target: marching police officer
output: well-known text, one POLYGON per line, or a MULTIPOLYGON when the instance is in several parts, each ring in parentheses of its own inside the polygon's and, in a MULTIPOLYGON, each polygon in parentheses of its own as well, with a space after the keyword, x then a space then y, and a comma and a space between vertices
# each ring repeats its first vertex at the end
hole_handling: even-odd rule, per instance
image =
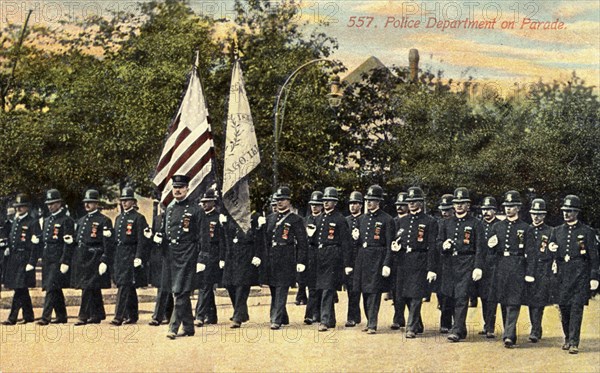
MULTIPOLYGON (((158 326, 166 320, 167 322, 171 317, 173 309, 173 297, 170 288, 163 285, 169 280, 165 280, 166 273, 165 266, 165 256, 161 246, 153 241, 151 244, 151 250, 149 258, 150 263, 149 278, 149 283, 157 288, 157 292, 154 311, 149 325, 154 326, 158 326)), ((164 212, 161 212, 154 217, 152 223, 152 232, 161 232, 164 218, 164 212)))
POLYGON ((35 286, 35 267, 38 257, 37 252, 37 242, 32 241, 32 237, 38 234, 39 226, 37 220, 33 218, 29 212, 30 206, 30 202, 28 196, 24 194, 18 194, 15 199, 13 206, 17 210, 10 231, 8 242, 8 247, 4 249, 5 262, 4 285, 6 288, 13 289, 14 293, 8 318, 1 323, 4 325, 15 325, 17 321, 19 310, 22 309, 23 319, 24 324, 34 321, 34 314, 29 289, 35 286))
POLYGON ((559 288, 558 301, 560 310, 562 327, 565 338, 562 348, 572 354, 577 354, 579 350, 580 332, 584 305, 586 305, 590 296, 590 290, 598 289, 598 255, 597 244, 592 229, 578 220, 578 216, 581 209, 581 203, 579 197, 575 195, 567 195, 564 199, 561 209, 565 223, 555 228, 550 237, 549 249, 557 262, 557 268, 559 288))
POLYGON ((483 244, 483 229, 479 220, 469 215, 470 199, 468 190, 463 187, 459 187, 454 190, 453 198, 454 216, 440 224, 437 240, 438 252, 441 253, 442 275, 441 291, 454 305, 454 323, 447 338, 450 342, 458 342, 467 337, 466 321, 469 298, 473 291, 474 282, 481 280, 484 255, 483 244))
MULTIPOLYGON (((452 299, 445 297, 441 291, 442 277, 443 272, 441 269, 441 263, 438 263, 438 267, 437 278, 432 287, 434 292, 436 292, 438 301, 438 308, 440 311, 440 334, 447 334, 452 327, 453 320, 454 306, 452 299)), ((453 194, 444 194, 441 198, 438 207, 441 219, 438 222, 438 230, 440 225, 444 224, 446 220, 447 220, 454 216, 453 202, 453 194)))
POLYGON ((114 281, 118 288, 115 316, 110 324, 116 325, 136 323, 139 317, 137 292, 136 271, 141 270, 143 259, 147 257, 146 253, 148 241, 152 234, 144 216, 133 207, 136 201, 133 188, 125 186, 121 193, 120 200, 123 212, 115 219, 115 232, 116 246, 114 256, 114 281))
POLYGON ((493 292, 494 300, 506 308, 506 316, 504 323, 503 341, 506 348, 512 348, 517 342, 516 328, 521 306, 524 302, 526 283, 531 283, 535 281, 534 274, 536 253, 533 247, 532 236, 529 226, 519 218, 519 210, 522 205, 518 191, 508 191, 505 195, 503 205, 505 209, 506 219, 495 224, 492 228, 491 235, 488 241, 488 247, 499 257, 494 274, 493 283, 493 292))
MULTIPOLYGON (((87 214, 78 220, 76 228, 76 245, 72 257, 71 284, 73 288, 82 289, 82 297, 78 319, 76 326, 84 325, 88 323, 98 323, 106 317, 101 290, 103 288, 110 288, 110 280, 108 264, 111 262, 113 245, 112 221, 107 217, 99 212, 99 192, 94 189, 88 189, 85 193, 83 201, 87 214)), ((70 268, 62 267, 61 272, 70 268)))
POLYGON ((336 321, 335 314, 334 299, 337 289, 341 287, 345 268, 353 268, 350 260, 352 247, 351 246, 352 240, 348 224, 345 218, 336 208, 338 200, 338 191, 333 187, 326 187, 323 194, 324 213, 316 229, 317 247, 311 249, 317 251, 315 264, 316 284, 316 289, 321 292, 321 306, 319 331, 326 331, 330 328, 335 327, 336 321))
POLYGON ((290 210, 291 191, 287 186, 282 186, 277 189, 275 198, 277 202, 277 214, 272 214, 268 217, 266 230, 268 238, 267 252, 265 256, 266 263, 265 274, 265 281, 270 287, 271 294, 270 321, 272 330, 280 329, 281 325, 289 323, 286 307, 287 298, 290 286, 293 286, 296 280, 296 272, 303 272, 306 268, 308 245, 307 235, 302 218, 290 210))
MULTIPOLYGON (((346 327, 353 327, 361 322, 361 318, 360 301, 361 293, 354 288, 353 279, 353 268, 359 248, 358 242, 358 237, 356 238, 352 237, 352 241, 349 259, 350 265, 345 267, 345 274, 344 281, 348 296, 348 306, 346 327)), ((346 218, 349 228, 350 233, 351 232, 359 228, 359 220, 362 215, 363 201, 362 193, 354 190, 350 195, 348 203, 350 214, 346 218)))
MULTIPOLYGON (((390 328, 393 330, 398 330, 402 327, 406 326, 405 318, 404 314, 406 306, 404 299, 400 296, 396 296, 395 287, 396 283, 395 279, 396 275, 396 271, 392 271, 390 282, 390 292, 388 293, 388 297, 384 297, 384 299, 392 299, 394 308, 393 322, 390 328)), ((395 203, 397 214, 393 219, 395 226, 395 239, 397 239, 398 223, 400 219, 408 215, 409 210, 408 207, 408 202, 406 201, 407 193, 405 192, 400 192, 397 196, 395 203)), ((396 268, 397 255, 392 255, 392 262, 391 264, 392 268, 396 268)))
MULTIPOLYGON (((297 274, 298 280, 298 294, 304 293, 304 298, 306 298, 306 286, 309 290, 305 314, 304 323, 310 325, 314 322, 319 322, 321 317, 321 301, 322 295, 320 290, 316 288, 317 252, 318 238, 315 234, 317 228, 323 216, 323 192, 319 191, 313 191, 309 202, 310 212, 305 218, 306 229, 308 240, 307 267, 305 271, 297 274)), ((297 294, 296 299, 296 304, 301 304, 299 296, 297 294)))
POLYGON ((531 328, 529 339, 533 344, 542 338, 542 320, 545 306, 555 303, 555 277, 552 271, 552 267, 554 262, 552 254, 548 249, 548 245, 552 230, 550 226, 546 225, 544 221, 547 213, 545 200, 538 198, 532 201, 530 213, 532 219, 531 230, 533 237, 533 249, 537 251, 536 255, 537 259, 534 275, 535 281, 527 286, 527 294, 526 298, 529 309, 531 328))
POLYGON ((353 238, 358 238, 360 247, 356 259, 354 269, 354 288, 362 292, 364 306, 368 324, 362 329, 369 334, 376 334, 381 297, 388 285, 387 278, 392 273, 388 268, 384 268, 384 261, 394 236, 395 228, 392 217, 380 209, 380 203, 384 200, 383 189, 378 185, 371 185, 368 190, 366 196, 368 212, 360 218, 359 228, 352 231, 353 238))
POLYGON ((37 321, 37 325, 47 325, 51 323, 67 323, 67 312, 64 295, 62 289, 69 286, 68 274, 61 272, 61 266, 69 265, 74 247, 74 222, 63 206, 63 201, 59 191, 55 189, 47 190, 45 203, 50 213, 44 220, 40 239, 43 246, 42 259, 42 286, 46 292, 41 320, 37 321), (51 320, 53 309, 56 316, 55 320, 51 320))

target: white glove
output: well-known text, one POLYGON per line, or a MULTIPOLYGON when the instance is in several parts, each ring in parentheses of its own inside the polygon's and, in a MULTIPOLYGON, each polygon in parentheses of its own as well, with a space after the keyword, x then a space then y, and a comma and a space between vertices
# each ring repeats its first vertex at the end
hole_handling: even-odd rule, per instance
POLYGON ((221 260, 219 262, 219 268, 222 269, 223 269, 225 265, 225 261, 221 260))
POLYGON ((163 241, 162 233, 158 232, 154 235, 153 242, 160 245, 163 241))
POLYGON ((472 273, 472 280, 475 281, 479 281, 482 277, 482 270, 478 268, 475 268, 472 273))
POLYGON ((496 234, 488 239, 488 246, 491 248, 493 248, 498 245, 498 238, 496 234))
POLYGON ((266 225, 266 218, 263 216, 259 216, 257 222, 258 220, 258 226, 259 228, 263 226, 265 223, 266 225))
POLYGON ((219 217, 219 221, 222 225, 226 223, 227 223, 227 216, 223 214, 220 214, 219 217))
POLYGON ((135 258, 133 262, 134 267, 136 267, 136 268, 141 266, 142 264, 142 260, 139 258, 135 258))
POLYGON ((206 265, 202 263, 197 263, 196 267, 196 271, 197 273, 200 272, 204 271, 206 269, 206 265))
POLYGON ((39 242, 39 237, 38 239, 37 235, 32 235, 31 240, 32 243, 34 244, 38 244, 39 242))
POLYGON ((60 267, 60 271, 63 275, 64 274, 69 271, 69 265, 65 264, 61 264, 60 267))
POLYGON ((146 227, 144 230, 144 236, 148 239, 150 239, 152 236, 152 231, 150 227, 146 227))
POLYGON ((556 261, 553 261, 552 267, 552 271, 555 276, 558 272, 558 267, 556 261))
POLYGON ((443 250, 450 250, 452 246, 452 242, 453 243, 451 239, 447 239, 443 244, 442 246, 443 250))
POLYGON ((304 272, 305 268, 305 265, 303 264, 297 264, 296 269, 298 273, 300 273, 304 272))
POLYGON ((314 234, 316 230, 316 226, 313 224, 308 224, 306 228, 306 230, 308 237, 312 237, 314 234))
POLYGON ((4 251, 4 256, 9 256, 10 254, 10 248, 6 248, 4 251))
POLYGON ((104 263, 100 263, 98 268, 98 272, 101 276, 102 275, 105 273, 106 273, 107 269, 107 265, 104 263))
POLYGON ((391 272, 391 271, 390 267, 386 266, 383 266, 382 271, 382 276, 386 278, 390 276, 391 272))
POLYGON ((397 241, 392 241, 391 248, 391 249, 393 252, 397 252, 400 251, 401 247, 401 243, 400 245, 397 241))
POLYGON ((436 280, 437 278, 437 274, 434 272, 429 271, 427 274, 427 281, 430 283, 436 280))
POLYGON ((103 230, 103 236, 107 238, 109 238, 113 235, 112 234, 111 230, 107 227, 105 226, 103 230))
POLYGON ((260 266, 261 263, 261 259, 257 257, 253 257, 251 263, 253 265, 256 267, 260 266))
POLYGON ((354 228, 352 232, 352 237, 354 240, 358 240, 360 235, 359 229, 358 228, 354 228))
POLYGON ((597 280, 590 280, 590 290, 595 290, 597 289, 599 285, 599 281, 597 280))
POLYGON ((6 239, 0 239, 0 248, 3 248, 7 246, 7 244, 6 239))
POLYGON ((35 267, 30 264, 27 264, 25 268, 25 271, 28 272, 34 269, 35 267))
POLYGON ((526 282, 531 283, 533 283, 535 280, 535 278, 531 276, 525 276, 525 278, 524 278, 526 282))
POLYGON ((551 252, 556 252, 558 248, 558 246, 555 242, 551 242, 548 247, 551 252))
POLYGON ((69 245, 73 243, 73 237, 70 235, 66 235, 62 237, 64 238, 63 239, 64 243, 68 244, 69 245))
POLYGON ((345 273, 346 275, 350 275, 352 273, 353 269, 352 267, 345 267, 345 273))

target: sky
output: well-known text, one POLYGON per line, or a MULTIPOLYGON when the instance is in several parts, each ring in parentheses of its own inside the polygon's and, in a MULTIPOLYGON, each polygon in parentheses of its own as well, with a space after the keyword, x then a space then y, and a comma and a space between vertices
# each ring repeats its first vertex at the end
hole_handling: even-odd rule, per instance
MULTIPOLYGON (((338 39, 339 47, 331 57, 342 61, 351 71, 372 55, 387 65, 407 66, 409 49, 419 49, 421 68, 436 72, 441 70, 445 78, 462 81, 472 77, 476 80, 496 84, 504 90, 514 90, 536 81, 568 80, 574 70, 590 85, 600 87, 600 0, 526 1, 505 0, 487 1, 476 0, 454 1, 394 1, 382 0, 360 1, 303 1, 298 7, 300 20, 307 22, 307 32, 317 28, 338 39)), ((33 22, 56 22, 69 13, 79 16, 92 13, 107 14, 106 9, 133 9, 135 2, 98 0, 31 1, 25 0, 0 0, 0 22, 23 20, 28 9, 34 9, 33 22)), ((209 1, 191 0, 190 4, 197 13, 217 18, 233 18, 233 0, 209 1)))

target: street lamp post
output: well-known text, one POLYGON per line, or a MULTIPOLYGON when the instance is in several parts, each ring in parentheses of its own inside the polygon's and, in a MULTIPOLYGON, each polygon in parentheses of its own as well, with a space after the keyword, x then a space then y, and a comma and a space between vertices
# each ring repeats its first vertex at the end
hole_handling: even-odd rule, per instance
MULTIPOLYGON (((279 121, 281 97, 286 86, 290 83, 290 87, 286 92, 282 105, 282 114, 284 113, 288 95, 291 85, 292 79, 303 69, 311 65, 321 62, 329 63, 333 65, 337 65, 337 63, 328 59, 321 58, 312 60, 300 66, 289 75, 279 90, 276 99, 273 114, 274 121, 273 126, 274 147, 273 154, 273 191, 275 191, 278 185, 278 163, 279 141, 279 137, 283 123, 283 114, 281 120, 281 124, 279 121)), ((342 96, 339 76, 335 75, 330 82, 331 91, 328 95, 329 103, 331 107, 336 107, 340 105, 342 96)))

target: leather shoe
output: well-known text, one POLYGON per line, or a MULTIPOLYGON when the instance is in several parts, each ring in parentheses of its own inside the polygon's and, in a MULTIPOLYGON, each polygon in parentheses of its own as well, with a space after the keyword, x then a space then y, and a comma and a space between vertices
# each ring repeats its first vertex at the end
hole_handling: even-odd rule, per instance
POLYGON ((491 339, 495 338, 496 337, 494 333, 490 332, 487 332, 486 337, 486 338, 491 339))
POLYGON ((304 324, 308 325, 312 325, 314 321, 313 320, 309 318, 305 318, 304 320, 304 324))
POLYGON ((538 337, 534 336, 529 336, 528 338, 530 342, 535 343, 537 343, 539 341, 538 337))
POLYGON ((455 334, 449 334, 447 338, 449 341, 454 342, 459 342, 460 340, 459 336, 455 334))
POLYGON ((167 333, 166 337, 172 340, 175 340, 177 336, 177 334, 172 332, 168 332, 170 333, 167 333))
POLYGON ((195 332, 188 332, 184 331, 176 335, 178 337, 184 337, 189 336, 191 337, 195 335, 195 332))
POLYGON ((270 326, 271 331, 272 330, 276 330, 280 329, 281 325, 274 323, 273 322, 270 326))
POLYGON ((369 329, 366 327, 365 327, 360 331, 365 332, 367 332, 369 329))
POLYGON ((6 320, 4 322, 3 320, 1 324, 4 325, 15 325, 16 323, 16 321, 6 320))
POLYGON ((400 329, 400 325, 397 323, 393 323, 390 327, 390 329, 394 330, 398 330, 400 329))
POLYGON ((26 324, 30 323, 34 321, 33 319, 25 319, 21 321, 20 320, 19 324, 26 324))
POLYGON ((36 324, 41 326, 45 326, 50 324, 50 322, 48 320, 42 319, 38 321, 37 320, 36 324))
POLYGON ((153 319, 147 324, 153 326, 158 326, 160 325, 160 321, 156 320, 157 319, 153 319))
POLYGON ((320 332, 324 332, 328 330, 327 326, 323 324, 320 324, 318 328, 319 333, 320 332))
POLYGON ((569 350, 569 354, 578 354, 579 350, 578 351, 578 346, 572 346, 574 345, 570 346, 569 350))
POLYGON ((443 334, 447 334, 449 333, 449 329, 445 327, 441 327, 440 329, 440 333, 443 334))
POLYGON ((367 334, 371 335, 376 334, 376 330, 374 329, 368 329, 367 334))
POLYGON ((68 322, 67 319, 55 319, 49 322, 52 324, 66 324, 68 322))
POLYGON ((87 321, 85 320, 79 320, 73 324, 75 325, 73 326, 79 326, 86 325, 87 323, 87 321))
POLYGON ((234 329, 239 328, 241 327, 241 323, 236 321, 233 321, 231 325, 230 324, 230 328, 234 329))
POLYGON ((561 350, 565 350, 565 351, 570 349, 570 344, 567 342, 565 342, 561 348, 563 349, 561 350))
POLYGON ((194 323, 195 326, 198 327, 202 327, 204 325, 204 321, 200 320, 196 320, 194 323))
POLYGON ((406 334, 406 338, 411 339, 417 338, 416 337, 416 333, 411 331, 408 331, 406 334))
POLYGON ((92 324, 99 324, 101 323, 101 319, 92 318, 87 320, 87 323, 92 324))
POLYGON ((136 319, 127 319, 123 321, 123 324, 136 324, 138 320, 136 319))
POLYGON ((479 330, 478 335, 486 336, 487 334, 488 333, 484 330, 480 331, 479 330))
POLYGON ((514 347, 515 344, 513 340, 509 338, 505 338, 507 339, 504 339, 504 347, 506 348, 510 348, 514 347))
POLYGON ((119 319, 113 319, 110 323, 112 325, 119 326, 124 323, 123 322, 123 321, 119 319))
POLYGON ((346 322, 345 327, 352 327, 356 326, 356 322, 355 322, 351 320, 350 320, 346 322))

